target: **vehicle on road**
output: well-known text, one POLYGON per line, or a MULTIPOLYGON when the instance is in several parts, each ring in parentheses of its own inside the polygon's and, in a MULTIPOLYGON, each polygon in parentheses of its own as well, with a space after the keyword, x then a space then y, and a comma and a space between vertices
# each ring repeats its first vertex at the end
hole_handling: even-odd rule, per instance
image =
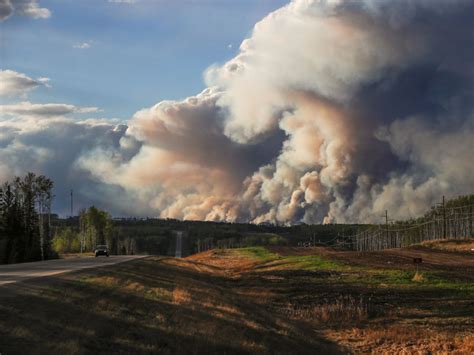
POLYGON ((109 250, 107 246, 105 245, 97 245, 94 252, 95 253, 95 257, 98 257, 100 255, 104 255, 108 257, 109 257, 109 250))

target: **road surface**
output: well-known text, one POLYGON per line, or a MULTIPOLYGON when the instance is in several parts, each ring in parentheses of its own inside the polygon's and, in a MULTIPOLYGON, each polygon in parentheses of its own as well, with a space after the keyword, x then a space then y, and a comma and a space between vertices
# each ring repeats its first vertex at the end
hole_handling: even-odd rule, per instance
POLYGON ((94 257, 81 257, 66 259, 51 260, 40 262, 33 262, 17 264, 0 265, 0 286, 13 283, 20 282, 24 280, 50 276, 84 269, 101 267, 120 263, 145 257, 140 255, 128 255, 126 256, 94 257))

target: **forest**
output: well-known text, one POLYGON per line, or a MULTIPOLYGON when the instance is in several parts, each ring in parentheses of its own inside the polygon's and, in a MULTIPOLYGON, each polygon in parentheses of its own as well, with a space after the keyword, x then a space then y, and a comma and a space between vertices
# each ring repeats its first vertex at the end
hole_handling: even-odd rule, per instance
POLYGON ((51 245, 52 226, 51 221, 51 212, 53 196, 52 191, 54 183, 43 175, 38 176, 32 173, 28 173, 22 178, 18 177, 4 183, 0 188, 0 263, 14 263, 49 259, 57 256, 51 245))

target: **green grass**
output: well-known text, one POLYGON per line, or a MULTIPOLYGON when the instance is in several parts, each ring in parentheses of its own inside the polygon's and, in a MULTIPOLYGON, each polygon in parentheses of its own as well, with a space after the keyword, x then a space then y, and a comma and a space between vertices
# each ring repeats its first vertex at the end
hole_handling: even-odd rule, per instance
POLYGON ((284 258, 284 260, 291 264, 291 265, 300 269, 308 270, 312 271, 321 270, 330 270, 337 271, 350 270, 350 267, 330 260, 317 255, 312 255, 308 256, 289 256, 284 258))
POLYGON ((238 249, 239 254, 258 260, 268 262, 273 262, 272 266, 283 266, 289 269, 294 269, 314 271, 322 270, 326 271, 343 272, 344 276, 337 281, 349 284, 356 285, 377 286, 384 285, 388 287, 419 288, 432 288, 457 291, 474 295, 474 284, 450 279, 446 274, 435 272, 422 272, 423 277, 423 281, 412 281, 416 271, 379 268, 374 268, 357 265, 351 265, 334 261, 319 255, 293 256, 283 256, 273 253, 264 247, 250 247, 238 249))
POLYGON ((238 253, 253 259, 269 262, 274 261, 281 265, 287 265, 292 268, 315 271, 313 270, 332 270, 339 271, 351 269, 351 267, 343 264, 332 261, 319 255, 299 256, 282 256, 271 252, 264 247, 251 247, 245 248, 237 249, 238 253))
POLYGON ((421 281, 412 281, 415 275, 414 271, 387 269, 365 268, 360 267, 352 273, 346 277, 343 281, 355 284, 359 284, 375 286, 384 285, 393 287, 416 288, 429 288, 446 289, 470 293, 474 296, 474 285, 468 282, 464 282, 457 280, 452 280, 445 274, 437 272, 420 272, 422 279, 421 281))
POLYGON ((469 282, 465 282, 454 280, 449 279, 444 275, 439 273, 431 272, 426 272, 428 273, 423 273, 424 281, 428 285, 433 286, 439 288, 451 289, 453 290, 464 291, 472 294, 474 299, 474 284, 469 282))
POLYGON ((282 259, 282 257, 277 254, 271 252, 267 249, 263 247, 249 247, 247 248, 243 248, 237 249, 238 253, 249 258, 264 261, 270 261, 282 259))

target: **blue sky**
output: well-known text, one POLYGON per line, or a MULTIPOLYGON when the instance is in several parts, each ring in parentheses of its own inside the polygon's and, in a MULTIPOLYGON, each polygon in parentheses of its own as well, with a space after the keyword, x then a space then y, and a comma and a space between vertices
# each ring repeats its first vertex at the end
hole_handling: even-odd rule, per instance
POLYGON ((150 106, 164 99, 179 99, 198 93, 205 87, 202 76, 204 70, 214 63, 222 63, 234 56, 242 40, 248 36, 256 22, 272 11, 284 5, 285 0, 139 0, 134 3, 113 3, 106 0, 41 0, 40 6, 49 9, 52 15, 46 19, 35 19, 25 16, 12 16, 1 23, 1 68, 14 70, 32 77, 47 77, 51 79, 51 88, 40 88, 29 93, 28 100, 39 103, 51 102, 98 107, 103 110, 100 116, 127 119, 139 109, 150 106))

